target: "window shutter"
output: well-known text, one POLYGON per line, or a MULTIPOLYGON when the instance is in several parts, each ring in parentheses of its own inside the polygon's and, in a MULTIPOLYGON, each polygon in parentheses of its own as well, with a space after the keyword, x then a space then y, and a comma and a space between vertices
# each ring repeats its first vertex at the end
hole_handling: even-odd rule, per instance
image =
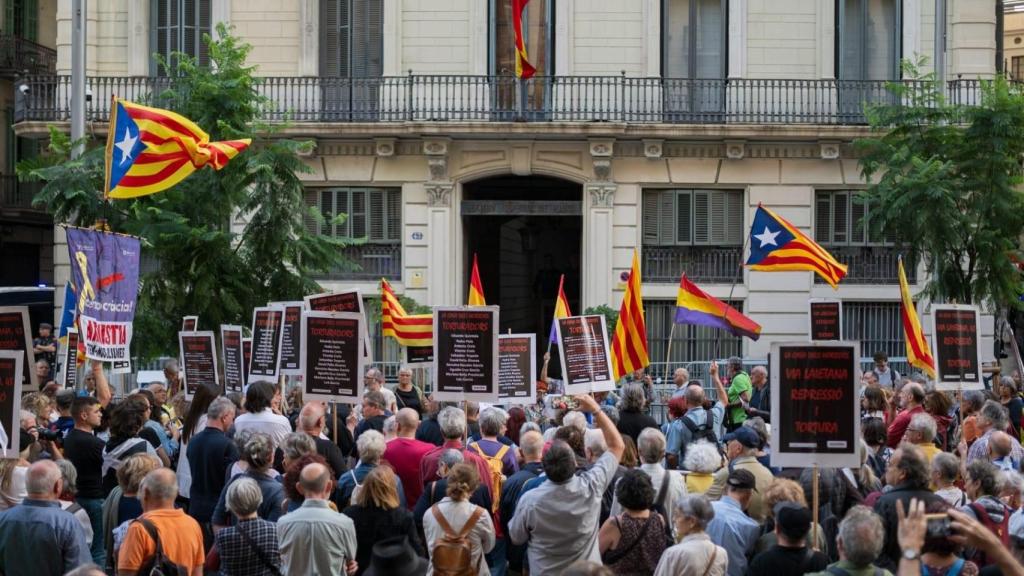
POLYGON ((850 193, 850 213, 851 235, 850 240, 851 244, 865 244, 868 239, 867 229, 868 225, 866 205, 858 201, 854 196, 855 193, 850 193))
MULTIPOLYGON (((38 40, 38 13, 39 9, 37 0, 24 0, 23 7, 25 20, 24 29, 21 34, 27 39, 34 42, 38 40)), ((12 3, 12 0, 7 1, 12 3)))
POLYGON ((724 240, 724 244, 738 245, 742 245, 743 231, 743 193, 740 191, 729 191, 723 193, 726 201, 726 220, 724 240))
POLYGON ((213 37, 215 32, 212 30, 211 11, 211 0, 199 0, 198 5, 198 12, 196 36, 196 48, 194 53, 200 66, 209 66, 209 55, 208 47, 203 40, 203 35, 207 34, 213 37))
MULTIPOLYGON (((686 202, 687 214, 689 209, 689 198, 677 198, 677 192, 665 190, 660 193, 658 202, 659 234, 659 239, 658 243, 662 245, 671 245, 677 243, 677 221, 676 202, 686 202)), ((689 237, 685 236, 685 241, 689 241, 689 237)), ((680 236, 679 242, 684 241, 680 236)))
POLYGON ((342 235, 340 225, 339 230, 335 231, 331 221, 339 211, 335 211, 335 191, 327 189, 320 191, 320 203, 319 208, 325 220, 322 234, 330 235, 342 235))
POLYGON ((306 189, 304 192, 304 203, 308 209, 303 218, 303 222, 308 233, 314 235, 320 235, 321 233, 319 224, 312 214, 312 208, 319 208, 319 201, 320 195, 316 189, 306 189))
POLYGON ((660 244, 660 233, 659 228, 660 218, 659 205, 662 195, 669 195, 663 191, 655 190, 642 191, 642 232, 643 236, 642 241, 644 245, 656 245, 660 244))
POLYGON ((693 194, 693 244, 705 245, 710 243, 711 238, 709 232, 711 225, 712 212, 711 201, 709 191, 694 191, 693 194))
POLYGON ((837 244, 847 244, 849 241, 849 219, 848 194, 844 192, 838 192, 833 194, 833 224, 832 228, 833 242, 837 244))
POLYGON ((350 225, 351 235, 356 238, 361 238, 367 236, 366 207, 367 202, 366 199, 367 190, 363 189, 354 189, 350 191, 351 196, 350 203, 351 210, 349 214, 351 223, 350 225))
POLYGON ((350 44, 349 31, 349 19, 348 0, 321 0, 320 7, 321 52, 320 63, 320 75, 327 77, 348 77, 350 73, 348 49, 350 44))
POLYGON ((386 240, 400 242, 402 234, 401 230, 402 214, 401 191, 400 189, 387 190, 387 201, 385 219, 387 230, 386 240))
POLYGON ((352 26, 351 30, 352 66, 351 73, 352 77, 368 78, 382 76, 383 48, 383 35, 382 0, 352 0, 352 26))
POLYGON ((672 195, 674 196, 675 222, 675 236, 673 244, 692 244, 694 234, 693 223, 693 199, 691 191, 677 191, 672 195))
POLYGON ((185 0, 181 6, 182 12, 182 18, 180 24, 182 32, 182 45, 180 49, 182 52, 193 56, 197 56, 198 34, 197 30, 198 22, 198 2, 185 0))
POLYGON ((708 236, 710 244, 721 244, 725 242, 727 226, 727 216, 726 193, 718 191, 707 191, 710 214, 708 236))
POLYGON ((384 190, 369 190, 366 192, 368 199, 367 215, 368 225, 368 241, 372 242, 385 240, 385 207, 384 190))
POLYGON ((816 201, 815 224, 814 228, 815 232, 815 241, 826 244, 831 243, 833 239, 831 233, 832 227, 831 192, 818 192, 816 196, 816 201))

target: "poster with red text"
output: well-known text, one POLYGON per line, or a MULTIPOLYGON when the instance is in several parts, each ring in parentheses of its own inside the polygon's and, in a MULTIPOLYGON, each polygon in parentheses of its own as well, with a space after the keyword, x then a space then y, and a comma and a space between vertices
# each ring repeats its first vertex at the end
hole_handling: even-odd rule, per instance
POLYGON ((813 341, 839 341, 842 337, 842 301, 835 299, 811 299, 809 303, 809 339, 813 341))
POLYGON ((936 390, 980 390, 984 388, 979 338, 980 334, 980 313, 978 307, 965 305, 932 305, 932 339, 936 369, 936 390))

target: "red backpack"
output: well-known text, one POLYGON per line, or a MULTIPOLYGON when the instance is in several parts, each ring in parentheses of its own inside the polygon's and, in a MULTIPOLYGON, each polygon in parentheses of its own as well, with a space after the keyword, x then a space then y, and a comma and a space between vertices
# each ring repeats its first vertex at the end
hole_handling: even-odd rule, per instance
MULTIPOLYGON (((1004 506, 1004 512, 1002 521, 998 523, 992 520, 992 519, 983 505, 974 502, 969 505, 980 523, 997 536, 1004 547, 1009 549, 1010 543, 1010 536, 1008 527, 1011 511, 1004 506)), ((995 565, 994 561, 988 558, 986 554, 980 550, 976 550, 970 560, 976 564, 979 569, 989 565, 995 565)))

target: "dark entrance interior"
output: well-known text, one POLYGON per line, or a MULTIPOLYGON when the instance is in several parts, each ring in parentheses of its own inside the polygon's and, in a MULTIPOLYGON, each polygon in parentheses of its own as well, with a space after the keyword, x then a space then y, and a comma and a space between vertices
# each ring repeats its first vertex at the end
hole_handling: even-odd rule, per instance
POLYGON ((577 183, 546 177, 501 176, 465 184, 461 211, 466 239, 464 256, 465 268, 463 302, 467 294, 474 252, 478 256, 481 279, 488 304, 497 304, 501 307, 500 328, 502 333, 536 333, 539 357, 546 349, 560 275, 565 274, 564 288, 573 314, 580 314, 580 263, 582 228, 582 187, 577 183))

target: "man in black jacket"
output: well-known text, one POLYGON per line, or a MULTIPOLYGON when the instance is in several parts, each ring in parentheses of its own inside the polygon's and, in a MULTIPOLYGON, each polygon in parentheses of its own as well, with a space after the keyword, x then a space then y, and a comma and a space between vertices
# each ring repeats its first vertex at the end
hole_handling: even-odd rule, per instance
POLYGON ((881 496, 875 504, 874 510, 882 519, 885 530, 885 542, 882 553, 878 559, 877 566, 896 572, 902 552, 898 542, 898 529, 897 502, 903 502, 904 510, 909 509, 910 499, 918 499, 925 503, 926 509, 934 503, 943 501, 929 489, 930 475, 928 462, 923 452, 915 446, 903 443, 893 454, 890 460, 885 479, 888 486, 893 486, 892 490, 881 496))
POLYGON ((770 387, 768 383, 767 369, 763 366, 756 366, 750 371, 750 376, 753 390, 746 410, 749 418, 760 417, 767 423, 771 423, 771 410, 770 387))

